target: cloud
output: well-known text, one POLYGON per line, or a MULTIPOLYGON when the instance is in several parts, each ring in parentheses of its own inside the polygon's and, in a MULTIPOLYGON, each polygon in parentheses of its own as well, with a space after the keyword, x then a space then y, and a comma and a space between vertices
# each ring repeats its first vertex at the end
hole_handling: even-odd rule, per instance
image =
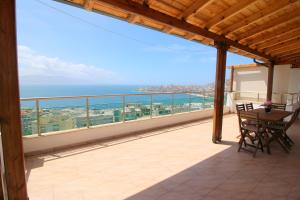
POLYGON ((105 84, 118 83, 121 81, 114 72, 101 68, 91 65, 81 64, 69 62, 57 57, 49 57, 38 53, 26 46, 18 45, 18 56, 19 68, 20 80, 21 84, 32 84, 55 85, 66 85, 75 84, 79 85, 92 84, 105 84))

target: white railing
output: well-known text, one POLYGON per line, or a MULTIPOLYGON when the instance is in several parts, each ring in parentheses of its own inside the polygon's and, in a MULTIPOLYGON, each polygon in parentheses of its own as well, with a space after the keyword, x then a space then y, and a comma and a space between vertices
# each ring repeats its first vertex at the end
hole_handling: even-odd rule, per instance
POLYGON ((213 91, 207 92, 195 92, 173 93, 154 93, 132 94, 119 94, 92 96, 78 96, 56 97, 22 98, 21 101, 21 109, 23 136, 36 134, 39 135, 49 132, 66 130, 87 127, 87 128, 98 125, 113 123, 120 123, 132 120, 143 119, 166 115, 171 115, 178 113, 189 112, 213 108, 213 91))
MULTIPOLYGON (((231 93, 233 94, 233 100, 251 101, 256 102, 262 102, 266 101, 266 92, 261 92, 243 91, 235 91, 231 93)), ((291 105, 299 102, 299 93, 273 93, 272 96, 272 101, 276 103, 284 103, 288 105, 291 105)))

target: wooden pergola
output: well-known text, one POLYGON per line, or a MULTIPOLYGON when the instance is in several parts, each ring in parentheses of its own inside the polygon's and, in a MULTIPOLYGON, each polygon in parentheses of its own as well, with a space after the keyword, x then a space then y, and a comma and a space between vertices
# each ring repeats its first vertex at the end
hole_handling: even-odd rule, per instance
MULTIPOLYGON (((83 8, 90 11, 106 14, 131 23, 140 25, 198 42, 204 44, 217 47, 217 52, 214 111, 214 123, 212 140, 216 143, 221 141, 225 74, 227 50, 235 53, 262 61, 268 64, 269 71, 268 76, 267 99, 271 100, 274 65, 283 64, 290 64, 294 67, 300 67, 300 0, 245 0, 241 1, 235 0, 58 0, 64 3, 83 8)), ((27 199, 26 184, 24 172, 24 160, 22 142, 20 117, 17 62, 17 53, 15 14, 15 0, 1 0, 0 5, 0 45, 1 49, 0 60, 0 104, 1 108, 0 114, 5 173, 5 186, 9 199, 27 199)))

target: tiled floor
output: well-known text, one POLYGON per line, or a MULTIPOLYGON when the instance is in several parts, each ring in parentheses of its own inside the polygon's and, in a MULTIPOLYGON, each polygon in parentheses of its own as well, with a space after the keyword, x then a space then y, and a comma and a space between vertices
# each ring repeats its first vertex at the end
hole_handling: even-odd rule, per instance
POLYGON ((169 129, 148 133, 139 137, 133 137, 111 142, 91 145, 84 147, 37 157, 31 157, 26 159, 28 185, 28 189, 31 200, 111 200, 119 199, 134 200, 182 200, 221 199, 266 200, 287 199, 291 200, 300 198, 300 120, 288 131, 296 143, 290 154, 284 153, 278 145, 272 144, 272 156, 259 151, 255 159, 251 154, 244 152, 237 153, 238 130, 237 119, 235 115, 227 115, 224 120, 222 144, 215 144, 211 143, 212 121, 208 120, 169 129))

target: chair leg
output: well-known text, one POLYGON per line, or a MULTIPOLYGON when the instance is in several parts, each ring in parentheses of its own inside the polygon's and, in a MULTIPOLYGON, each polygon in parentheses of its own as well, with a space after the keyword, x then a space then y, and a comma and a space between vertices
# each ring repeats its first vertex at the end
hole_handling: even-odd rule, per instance
POLYGON ((289 151, 285 145, 281 142, 279 138, 276 139, 276 140, 284 150, 286 153, 289 153, 289 151))
POLYGON ((257 133, 257 136, 258 140, 257 144, 255 148, 255 150, 253 154, 253 157, 255 157, 257 152, 260 147, 262 142, 261 143, 262 138, 261 140, 262 137, 260 133, 257 133))
POLYGON ((244 134, 241 134, 241 139, 240 137, 239 145, 238 152, 240 152, 240 150, 242 147, 243 143, 246 144, 245 139, 245 138, 244 134))
POLYGON ((284 132, 284 136, 288 142, 292 143, 290 144, 295 144, 291 138, 285 133, 287 132, 284 132))
POLYGON ((271 154, 269 143, 270 143, 270 140, 267 131, 266 133, 265 131, 264 136, 265 145, 267 149, 267 153, 270 154, 271 154))
POLYGON ((253 156, 254 158, 256 155, 257 151, 259 148, 260 143, 258 142, 254 151, 253 156))
POLYGON ((262 140, 260 139, 259 138, 260 148, 261 146, 261 151, 264 152, 262 140))

